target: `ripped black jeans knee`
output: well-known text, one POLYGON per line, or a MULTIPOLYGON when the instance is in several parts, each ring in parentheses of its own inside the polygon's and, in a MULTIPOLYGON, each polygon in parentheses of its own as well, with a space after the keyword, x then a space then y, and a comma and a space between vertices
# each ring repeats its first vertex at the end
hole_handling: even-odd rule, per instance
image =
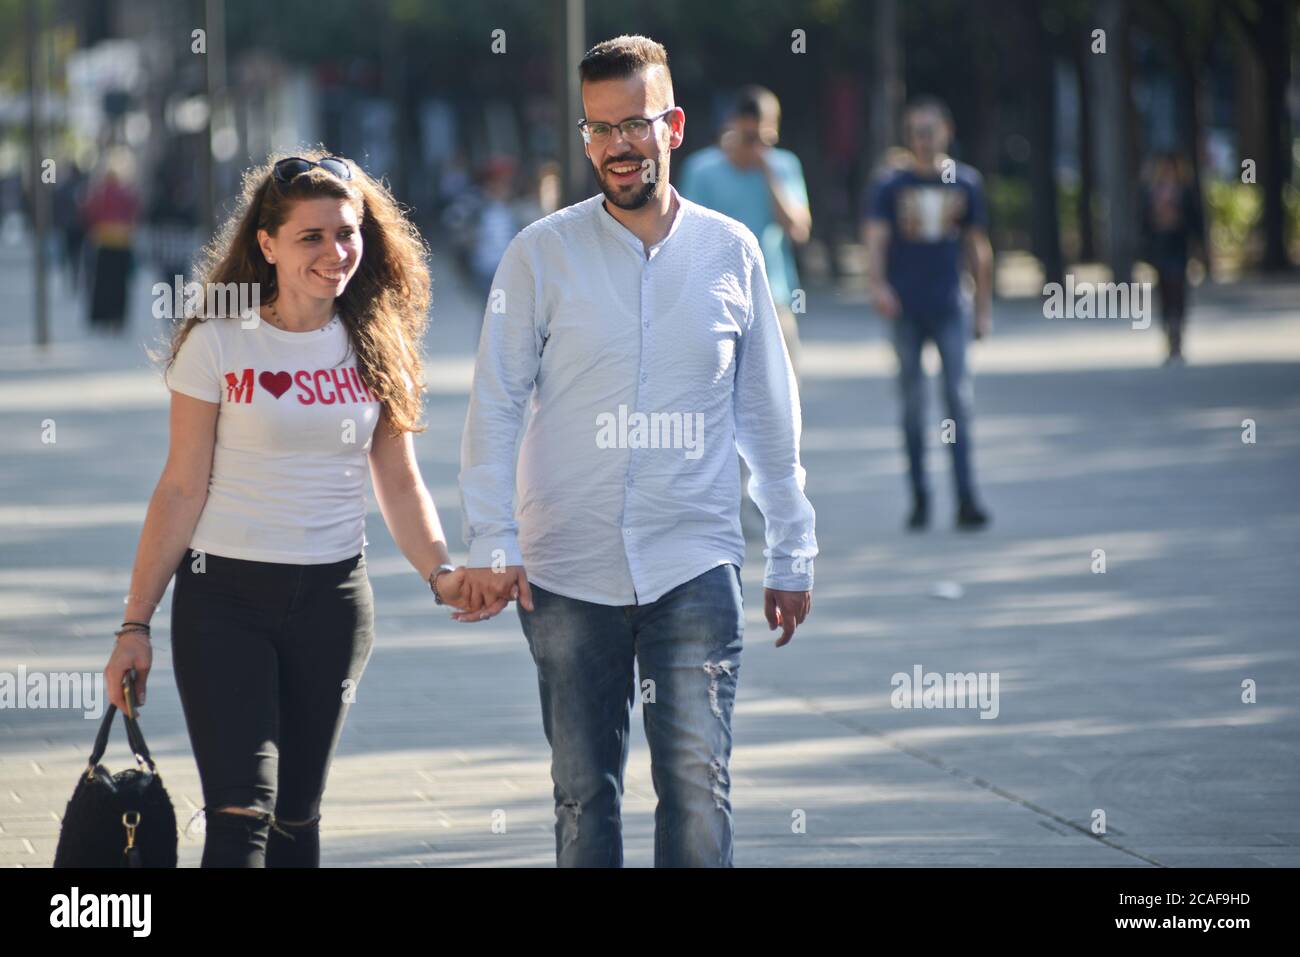
POLYGON ((224 810, 205 810, 206 835, 201 868, 318 868, 320 864, 319 816, 304 822, 283 822, 267 812, 244 813, 224 810))
POLYGON ((320 864, 319 816, 312 820, 302 823, 292 823, 278 820, 270 831, 266 856, 266 867, 318 868, 320 864))

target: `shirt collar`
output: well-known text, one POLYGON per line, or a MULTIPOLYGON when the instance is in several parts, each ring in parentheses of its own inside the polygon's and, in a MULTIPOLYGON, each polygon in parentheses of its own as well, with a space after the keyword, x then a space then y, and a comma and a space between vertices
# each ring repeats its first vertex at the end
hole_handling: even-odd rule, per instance
POLYGON ((614 217, 605 206, 604 196, 596 196, 596 214, 604 229, 610 236, 634 249, 641 258, 648 259, 653 258, 657 253, 673 236, 685 218, 687 202, 670 183, 669 188, 676 206, 676 211, 668 231, 660 241, 646 250, 641 239, 614 217))

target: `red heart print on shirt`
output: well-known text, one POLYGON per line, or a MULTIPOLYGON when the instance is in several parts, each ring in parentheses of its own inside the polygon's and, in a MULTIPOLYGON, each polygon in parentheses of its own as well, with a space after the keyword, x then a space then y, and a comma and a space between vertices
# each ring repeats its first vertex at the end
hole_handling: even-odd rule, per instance
POLYGON ((265 372, 260 373, 258 380, 259 384, 277 399, 290 389, 292 382, 292 378, 289 372, 283 371, 277 373, 265 372))

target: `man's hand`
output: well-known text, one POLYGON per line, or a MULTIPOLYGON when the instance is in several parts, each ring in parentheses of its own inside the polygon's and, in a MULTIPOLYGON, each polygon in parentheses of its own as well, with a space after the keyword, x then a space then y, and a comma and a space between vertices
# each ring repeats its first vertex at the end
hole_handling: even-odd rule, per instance
POLYGON ((781 626, 782 633, 775 643, 775 647, 781 647, 790 641, 798 625, 802 623, 811 611, 811 591, 787 591, 764 588, 765 615, 771 631, 781 626))
POLYGON ((751 135, 748 136, 733 127, 723 132, 718 143, 726 158, 736 167, 746 169, 766 167, 767 146, 761 140, 751 135))
POLYGON ((872 295, 872 305, 885 318, 891 320, 897 319, 901 313, 901 303, 891 285, 886 282, 880 281, 873 284, 872 295))
POLYGON ((512 600, 518 600, 524 609, 533 611, 531 592, 523 565, 513 565, 498 571, 491 568, 467 568, 461 590, 463 601, 462 609, 452 614, 452 618, 461 621, 479 621, 494 617, 512 600))
POLYGON ((974 339, 979 340, 986 338, 992 332, 992 323, 991 312, 986 309, 980 309, 976 311, 974 323, 974 339))

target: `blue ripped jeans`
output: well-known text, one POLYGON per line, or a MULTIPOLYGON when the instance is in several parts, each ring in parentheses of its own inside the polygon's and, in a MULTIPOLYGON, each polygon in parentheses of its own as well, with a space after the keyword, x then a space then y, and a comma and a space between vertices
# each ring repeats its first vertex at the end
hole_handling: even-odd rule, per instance
POLYGON ((534 612, 517 608, 538 672, 544 731, 552 749, 558 866, 619 867, 623 862, 621 806, 633 700, 640 696, 657 800, 655 816, 655 866, 730 867, 733 863, 733 835, 730 787, 731 718, 736 692, 743 631, 742 591, 738 567, 724 563, 680 585, 650 604, 623 606, 601 605, 561 596, 532 584, 534 612))
POLYGON ((950 443, 955 484, 959 500, 975 500, 975 492, 971 461, 972 438, 973 378, 966 360, 966 347, 971 336, 966 314, 958 312, 935 322, 925 322, 906 314, 893 321, 893 343, 899 366, 899 385, 902 408, 902 424, 908 458, 910 484, 915 497, 927 498, 929 490, 924 466, 927 425, 925 406, 926 378, 922 364, 924 342, 929 339, 935 343, 941 357, 944 395, 947 413, 954 423, 952 433, 955 440, 950 443))

